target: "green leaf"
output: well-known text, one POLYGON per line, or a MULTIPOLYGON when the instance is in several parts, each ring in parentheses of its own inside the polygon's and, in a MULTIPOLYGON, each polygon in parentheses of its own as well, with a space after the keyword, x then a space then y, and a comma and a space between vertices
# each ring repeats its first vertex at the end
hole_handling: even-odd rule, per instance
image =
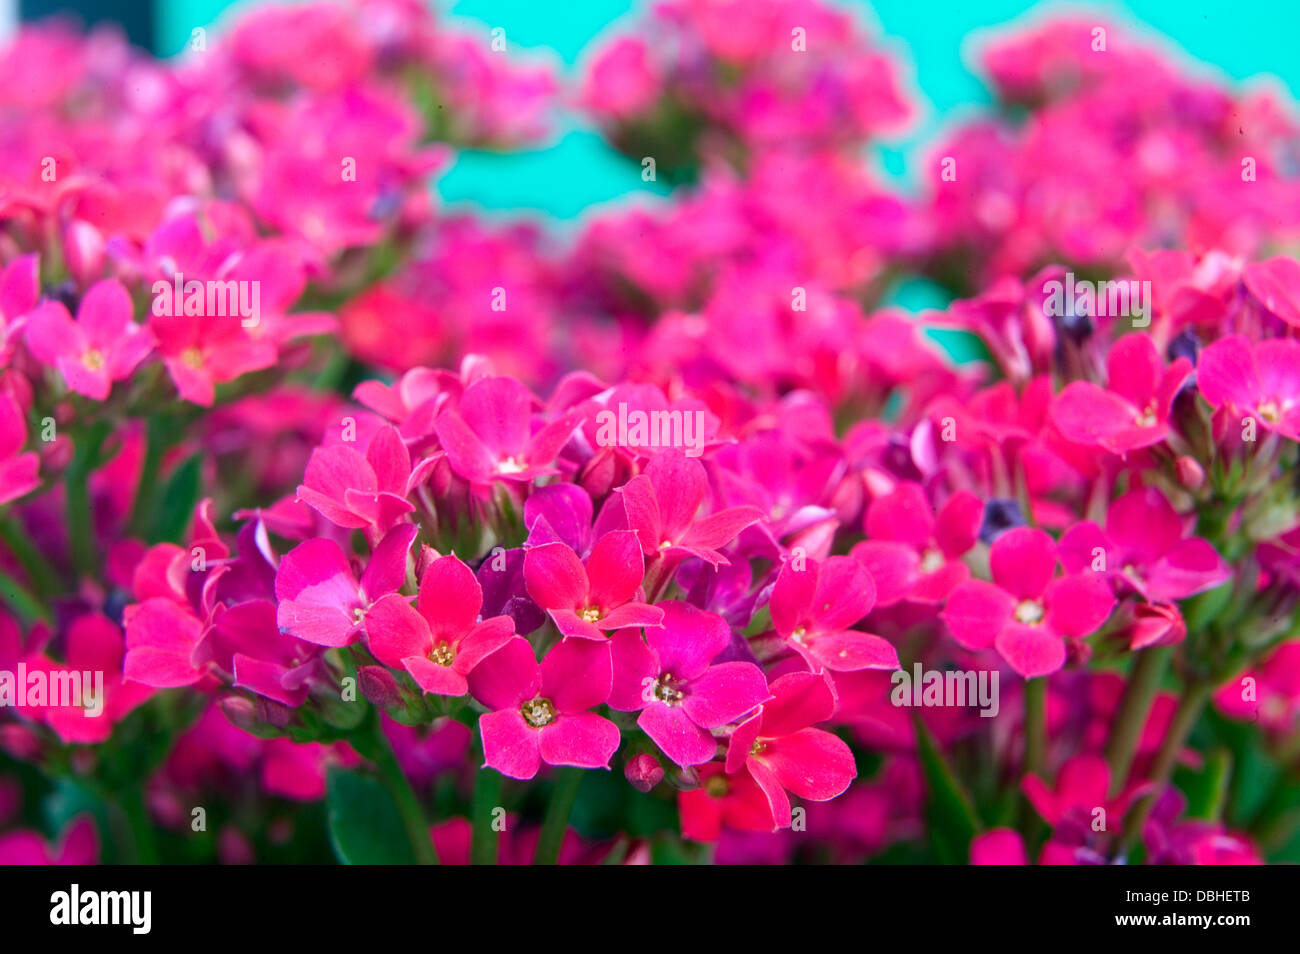
POLYGON ((370 776, 334 768, 328 776, 326 799, 330 837, 337 857, 344 864, 369 865, 387 864, 410 865, 416 862, 396 801, 387 787, 380 781, 370 776))
POLYGON ((199 498, 202 455, 196 453, 183 462, 168 480, 162 492, 158 510, 154 515, 152 540, 180 543, 199 498))
POLYGON ((964 864, 968 862, 970 842, 979 828, 970 800, 941 754, 920 718, 914 718, 918 742, 918 749, 927 791, 925 811, 932 844, 938 861, 945 864, 964 864))

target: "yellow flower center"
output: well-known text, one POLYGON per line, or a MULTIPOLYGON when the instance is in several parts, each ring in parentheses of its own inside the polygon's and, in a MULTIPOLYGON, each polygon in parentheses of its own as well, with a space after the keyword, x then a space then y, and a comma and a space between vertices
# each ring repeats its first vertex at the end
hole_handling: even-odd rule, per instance
POLYGON ((675 681, 671 674, 663 673, 655 683, 653 693, 656 699, 669 705, 677 705, 684 697, 684 693, 675 687, 675 681))
POLYGON ((523 717, 529 726, 536 728, 541 728, 553 722, 556 716, 554 705, 550 700, 539 697, 524 703, 521 708, 523 717))
POLYGON ((602 615, 600 610, 595 607, 589 607, 580 613, 580 618, 587 623, 594 623, 598 621, 602 615))
POLYGON ((1043 619, 1045 612, 1043 605, 1039 601, 1025 600, 1018 605, 1015 611, 1015 617, 1020 623, 1028 625, 1035 625, 1043 619))
POLYGON ((192 368, 197 369, 203 366, 204 360, 202 352, 197 348, 191 347, 182 352, 180 358, 183 363, 192 368))
POLYGON ((445 642, 437 645, 432 651, 429 659, 439 665, 446 667, 451 666, 455 658, 455 651, 445 642))
POLYGON ((91 371, 101 371, 105 366, 105 360, 101 352, 96 349, 90 349, 83 354, 81 359, 84 366, 91 371))

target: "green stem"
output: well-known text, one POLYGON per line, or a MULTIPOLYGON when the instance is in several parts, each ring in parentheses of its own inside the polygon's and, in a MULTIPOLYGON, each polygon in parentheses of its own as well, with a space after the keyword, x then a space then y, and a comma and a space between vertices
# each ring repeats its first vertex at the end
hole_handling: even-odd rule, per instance
POLYGON ((63 591, 63 585, 53 571, 47 559, 37 551, 17 517, 0 519, 0 537, 23 568, 32 584, 37 596, 43 598, 63 591))
POLYGON ((106 421, 98 421, 91 426, 77 445, 73 460, 65 473, 67 520, 70 548, 76 570, 82 576, 94 576, 98 560, 88 485, 90 475, 98 463, 101 447, 109 432, 110 424, 106 421))
POLYGON ((1043 775, 1046 755, 1046 677, 1038 677, 1027 680, 1025 684, 1025 751, 1023 775, 1043 775))
POLYGON ((168 433, 174 433, 173 425, 160 416, 151 419, 146 428, 146 452, 132 507, 129 526, 132 535, 143 539, 147 538, 148 523, 154 512, 157 503, 155 499, 159 472, 168 443, 168 433))
POLYGON ((419 865, 438 865, 438 858, 431 839, 430 830, 417 796, 400 766, 389 742, 382 730, 382 720, 376 715, 374 719, 374 743, 370 748, 369 756, 375 764, 395 798, 419 865))
POLYGON ((552 865, 557 864, 563 840, 582 779, 582 770, 572 767, 565 767, 557 771, 550 804, 545 815, 534 860, 537 865, 552 865))
POLYGON ((1140 835, 1146 821, 1171 777, 1178 757, 1213 689, 1212 682, 1199 681, 1188 684, 1184 689, 1171 723, 1153 764, 1149 778, 1154 784, 1154 790, 1128 809, 1120 848, 1125 854, 1140 835))
POLYGON ((0 571, 0 600, 9 605, 17 615, 27 623, 38 621, 50 622, 50 615, 44 604, 18 581, 7 573, 0 571))
POLYGON ((143 865, 154 865, 159 863, 158 851, 153 829, 142 791, 135 789, 120 794, 120 805, 127 820, 132 844, 134 862, 143 865))
POLYGON ((476 773, 471 809, 472 825, 472 836, 470 862, 474 865, 496 865, 498 860, 499 832, 494 827, 496 811, 500 806, 502 776, 495 769, 481 768, 476 773))
POLYGON ((1130 673, 1123 698, 1112 727, 1106 750, 1106 757, 1111 771, 1111 794, 1116 795, 1123 789, 1156 692, 1172 652, 1172 647, 1155 647, 1140 651, 1130 673))

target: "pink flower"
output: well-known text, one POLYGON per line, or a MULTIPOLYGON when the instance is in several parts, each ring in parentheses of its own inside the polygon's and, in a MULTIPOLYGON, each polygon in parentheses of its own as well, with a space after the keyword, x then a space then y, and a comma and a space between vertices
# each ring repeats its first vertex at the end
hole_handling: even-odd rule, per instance
POLYGON ((215 398, 215 386, 235 379, 247 373, 273 366, 279 352, 273 341, 251 335, 243 328, 239 317, 222 317, 177 315, 150 317, 149 329, 157 339, 159 353, 181 397, 198 405, 210 408, 215 398))
POLYGON ((75 323, 61 302, 46 302, 27 316, 25 340, 33 355, 43 363, 58 370, 72 390, 96 400, 106 400, 114 382, 127 379, 135 368, 152 350, 155 341, 148 329, 134 322, 132 301, 126 289, 118 281, 109 280, 96 283, 88 290, 79 307, 75 323))
POLYGON ((98 836, 91 816, 79 816, 65 828, 57 844, 50 845, 37 832, 21 829, 0 834, 0 865, 77 865, 82 866, 96 863, 99 852, 98 836))
POLYGON ((619 744, 619 731, 612 722, 586 711, 606 701, 613 681, 609 645, 581 639, 567 639, 554 646, 539 665, 527 640, 516 636, 479 664, 470 677, 470 691, 475 698, 493 711, 482 716, 479 721, 486 765, 512 778, 527 779, 534 777, 542 763, 605 769, 619 744))
POLYGON ((382 533, 415 508, 407 499, 413 478, 409 453, 398 431, 387 425, 375 432, 363 454, 348 444, 342 443, 319 447, 310 456, 303 482, 297 489, 297 497, 337 525, 352 529, 372 527, 382 533))
POLYGON ((991 546, 990 560, 993 582, 969 580, 954 589, 941 615, 957 642, 966 649, 979 650, 993 646, 1018 674, 1028 679, 1060 670, 1066 660, 1065 638, 1083 637, 1096 630, 1107 619, 1116 601, 1102 577, 1090 572, 1070 574, 1054 579, 1058 561, 1057 546, 1043 530, 1019 526, 1000 535, 991 546))
POLYGON ((325 646, 344 646, 353 643, 364 627, 367 611, 381 598, 398 590, 405 581, 408 551, 418 532, 413 524, 401 524, 391 530, 377 545, 358 583, 342 547, 329 538, 318 538, 306 541, 284 556, 276 576, 277 623, 281 631, 310 642, 325 646))
POLYGON ((1148 600, 1162 602, 1185 598, 1215 587, 1229 579, 1232 572, 1210 543, 1202 538, 1184 536, 1185 523, 1158 488, 1146 487, 1133 490, 1111 503, 1107 514, 1105 532, 1092 521, 1079 522, 1064 533, 1059 544, 1061 562, 1068 572, 1077 573, 1092 569, 1113 581, 1123 581, 1148 600))
POLYGON ((1099 446, 1113 453, 1122 454, 1162 442, 1168 434, 1168 423, 1173 401, 1192 370, 1190 361, 1180 357, 1165 368, 1150 337, 1143 333, 1131 333, 1118 340, 1107 355, 1108 390, 1086 381, 1071 382, 1055 399, 1051 408, 1052 419, 1067 439, 1081 444, 1099 446))
POLYGON ((436 427, 439 440, 457 474, 474 484, 485 485, 499 479, 527 482, 542 474, 552 473, 552 463, 580 420, 580 415, 572 413, 556 419, 533 432, 530 425, 534 398, 522 384, 513 378, 493 377, 478 380, 465 389, 456 408, 443 411, 438 417, 436 427))
POLYGON ((789 560, 782 567, 772 591, 770 606, 772 621, 777 632, 816 670, 853 671, 865 669, 898 669, 899 665, 896 649, 882 637, 857 631, 850 628, 872 610, 875 600, 875 587, 870 575, 851 557, 834 556, 821 563, 807 558, 804 567, 796 569, 797 560, 789 560))
POLYGON ((1018 832, 1009 828, 996 828, 979 835, 972 840, 970 848, 970 864, 975 865, 1028 865, 1028 860, 1022 838, 1018 832))
POLYGON ((34 452, 21 452, 27 440, 27 428, 23 408, 6 392, 0 391, 0 504, 9 502, 25 495, 39 486, 39 456, 34 452))
POLYGON ((876 606, 889 606, 903 599, 925 603, 941 603, 954 587, 969 577, 969 569, 960 558, 975 545, 983 518, 984 504, 970 491, 960 491, 949 498, 936 514, 922 487, 914 482, 900 482, 893 492, 872 501, 866 513, 865 528, 869 539, 855 546, 851 555, 868 570, 877 588, 876 606))
POLYGON ((680 601, 663 602, 663 627, 648 629, 645 641, 636 630, 624 629, 614 634, 611 644, 615 678, 608 702, 612 709, 640 712, 637 723, 668 757, 683 767, 712 761, 719 746, 711 732, 745 715, 770 698, 762 671, 750 662, 713 662, 731 643, 731 629, 722 618, 680 601))
POLYGON ((0 272, 0 357, 8 358, 10 345, 25 325, 25 316, 36 307, 39 295, 38 255, 33 254, 21 256, 8 263, 0 272))
POLYGON ((711 843, 719 840, 724 826, 743 831, 770 833, 773 829, 773 812, 763 790, 748 772, 726 774, 721 763, 711 763, 699 767, 700 784, 698 788, 682 791, 678 797, 682 836, 692 840, 711 843))
POLYGON ((122 664, 124 648, 122 633, 116 625, 100 613, 80 615, 69 627, 66 636, 65 662, 60 663, 44 657, 28 662, 29 670, 39 667, 45 670, 52 686, 57 673, 82 673, 83 701, 91 704, 61 706, 51 705, 40 710, 43 719, 65 743, 101 743, 111 736, 114 725, 154 694, 150 688, 123 679, 122 664), (88 672, 96 683, 102 677, 102 685, 87 685, 84 681, 88 672), (103 694, 97 699, 86 694, 101 688, 103 694))
POLYGON ((472 571, 453 554, 434 560, 425 571, 420 584, 416 608, 410 607, 406 597, 393 593, 376 602, 364 620, 371 650, 382 663, 398 669, 406 669, 425 692, 455 697, 464 696, 469 690, 467 679, 484 659, 506 645, 514 635, 514 620, 504 615, 478 621, 483 601, 482 590, 472 571))
POLYGON ((604 639, 603 632, 628 627, 659 627, 664 611, 644 602, 640 588, 643 576, 643 556, 636 534, 630 531, 614 531, 604 535, 597 541, 585 563, 564 543, 551 543, 528 548, 525 555, 524 574, 529 595, 538 606, 549 613, 563 635, 590 639, 604 639))
POLYGON ((772 697, 756 715, 740 725, 730 738, 725 765, 729 776, 746 769, 767 797, 774 830, 790 826, 791 813, 788 792, 812 801, 826 801, 842 794, 857 775, 852 753, 845 743, 832 733, 811 727, 832 717, 835 709, 835 697, 825 675, 797 671, 774 680, 768 687, 772 697))
POLYGON ((1200 353, 1197 369, 1197 383, 1201 394, 1213 408, 1229 406, 1238 414, 1256 419, 1264 428, 1294 440, 1300 440, 1300 341, 1293 339, 1269 339, 1253 344, 1244 335, 1234 335, 1215 342, 1200 353))
POLYGON ((715 565, 727 562, 718 549, 735 538, 742 530, 761 519, 762 513, 756 507, 745 506, 729 508, 698 519, 698 513, 708 494, 707 478, 702 463, 678 450, 670 450, 659 454, 650 461, 644 473, 633 478, 620 489, 629 527, 635 531, 647 556, 659 555, 672 560, 694 555, 715 565))

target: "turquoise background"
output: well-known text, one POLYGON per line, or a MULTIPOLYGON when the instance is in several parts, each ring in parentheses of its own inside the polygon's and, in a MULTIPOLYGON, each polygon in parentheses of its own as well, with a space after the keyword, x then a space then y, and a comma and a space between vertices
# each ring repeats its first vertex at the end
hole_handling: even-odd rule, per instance
MULTIPOLYGON (((1270 76, 1286 85, 1294 99, 1300 92, 1300 0, 1138 0, 1092 4, 1085 8, 1010 0, 876 0, 841 0, 897 53, 923 111, 910 134, 877 150, 873 160, 881 171, 907 188, 914 154, 948 119, 989 100, 979 79, 968 67, 972 34, 1010 21, 1064 9, 1098 10, 1108 18, 1165 34, 1192 58, 1236 81, 1270 76)), ((465 152, 437 185, 443 200, 503 214, 531 210, 563 230, 587 208, 631 193, 663 190, 640 180, 640 168, 611 151, 577 116, 566 116, 552 142, 539 149, 511 155, 465 152)), ((561 0, 560 4, 531 0, 456 0, 439 7, 469 28, 504 27, 511 55, 546 57, 573 76, 589 43, 642 6, 632 0, 561 0)), ((227 0, 167 0, 157 30, 164 53, 182 50, 195 26, 220 27, 222 14, 241 5, 227 0)))

